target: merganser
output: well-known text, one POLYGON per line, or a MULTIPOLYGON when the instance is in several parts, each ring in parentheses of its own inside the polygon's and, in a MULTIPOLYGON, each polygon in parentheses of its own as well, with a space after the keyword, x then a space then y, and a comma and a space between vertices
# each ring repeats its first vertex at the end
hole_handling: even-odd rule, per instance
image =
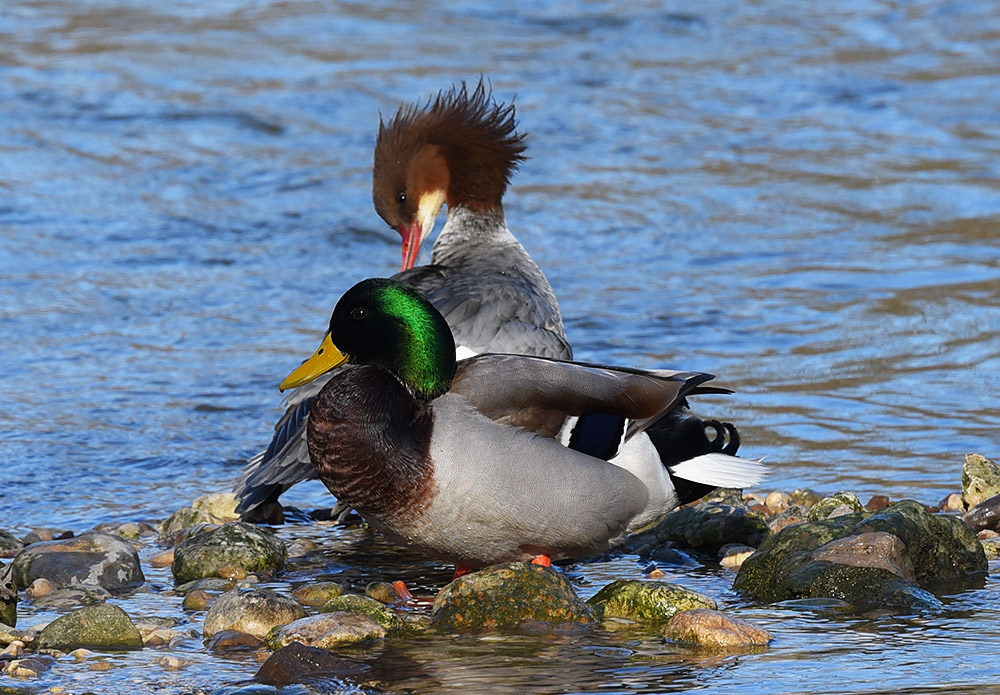
POLYGON ((389 279, 370 279, 353 286, 338 302, 319 350, 284 380, 282 388, 301 386, 346 362, 361 366, 339 371, 325 383, 312 409, 308 429, 309 454, 321 480, 338 499, 356 508, 370 524, 393 541, 459 565, 455 575, 496 562, 577 558, 612 548, 630 535, 652 526, 681 502, 673 479, 697 469, 696 479, 716 486, 743 487, 760 481, 766 469, 758 462, 720 453, 705 439, 705 423, 687 413, 687 397, 725 391, 703 386, 713 375, 694 372, 646 371, 524 356, 486 354, 456 362, 453 332, 436 307, 408 285, 389 279), (555 437, 570 421, 583 422, 593 417, 611 425, 590 433, 586 453, 578 446, 563 446, 555 437), (658 452, 642 434, 653 424, 671 432, 689 458, 658 452), (615 464, 622 437, 626 442, 646 441, 625 467, 615 464))
MULTIPOLYGON (((511 177, 524 157, 523 135, 517 133, 514 106, 497 102, 481 80, 470 93, 465 84, 440 93, 424 106, 402 106, 388 124, 380 120, 373 167, 373 201, 377 213, 402 236, 403 269, 393 278, 425 294, 450 324, 460 357, 491 351, 568 359, 573 358, 554 293, 546 277, 507 227, 502 201, 511 177), (414 267, 422 242, 429 236, 443 204, 448 206, 447 220, 434 245, 430 265, 414 267)), ((275 426, 275 434, 267 449, 249 459, 235 485, 239 511, 245 520, 280 522, 283 517, 277 497, 297 482, 317 478, 307 451, 305 432, 310 407, 329 376, 297 390, 286 400, 287 411, 275 426)))

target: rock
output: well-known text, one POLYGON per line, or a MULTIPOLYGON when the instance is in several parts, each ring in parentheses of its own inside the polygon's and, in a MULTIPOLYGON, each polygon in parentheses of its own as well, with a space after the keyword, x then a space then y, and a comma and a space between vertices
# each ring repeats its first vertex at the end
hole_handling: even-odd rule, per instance
POLYGON ((307 538, 295 538, 289 542, 287 549, 289 558, 295 558, 302 557, 318 549, 318 544, 307 538))
POLYGON ((755 547, 759 545, 769 533, 767 524, 762 516, 751 513, 743 506, 712 502, 683 508, 671 513, 653 530, 660 542, 673 541, 714 556, 722 546, 731 543, 738 543, 755 547))
POLYGON ((386 636, 386 629, 370 617, 358 613, 342 612, 334 612, 302 618, 286 625, 276 627, 268 634, 266 641, 269 648, 276 650, 295 642, 314 647, 329 648, 382 638, 386 636))
POLYGON ((340 657, 325 649, 307 646, 296 641, 277 651, 268 658, 254 676, 253 680, 270 686, 281 687, 301 683, 307 679, 322 676, 329 678, 341 678, 360 674, 370 669, 368 665, 340 657))
POLYGON ((223 492, 200 496, 193 501, 190 507, 184 507, 178 510, 163 524, 162 532, 167 537, 197 524, 216 524, 220 525, 239 520, 239 516, 236 512, 236 500, 233 492, 223 492))
POLYGON ((321 613, 338 612, 348 612, 362 614, 374 620, 387 630, 393 631, 404 629, 408 626, 397 613, 371 597, 351 594, 346 594, 341 596, 333 598, 322 606, 321 613))
POLYGON ((439 592, 432 612, 431 627, 444 632, 466 632, 514 629, 529 621, 547 623, 591 623, 594 619, 592 609, 579 598, 567 579, 553 569, 530 563, 508 563, 491 566, 459 578, 446 586, 439 592))
POLYGON ((962 516, 963 521, 973 530, 976 531, 987 529, 995 530, 1000 529, 1000 495, 995 495, 984 500, 971 509, 962 516))
POLYGON ((344 591, 340 584, 333 582, 317 582, 303 585, 295 589, 291 594, 294 599, 303 605, 315 607, 320 607, 333 598, 343 595, 344 591))
POLYGON ((784 492, 774 491, 767 495, 764 501, 764 505, 771 514, 778 514, 786 510, 792 504, 790 495, 784 492))
POLYGON ((29 680, 39 678, 55 664, 56 660, 52 656, 38 654, 21 659, 15 659, 6 664, 6 674, 13 678, 29 680))
POLYGON ((0 529, 0 557, 12 557, 23 548, 23 542, 8 532, 0 529))
POLYGON ((892 503, 889 497, 885 495, 873 495, 865 506, 865 510, 875 512, 879 512, 884 510, 889 507, 892 503))
POLYGON ((790 504, 803 506, 809 508, 813 506, 824 497, 817 492, 810 489, 795 489, 790 495, 790 504))
POLYGON ((966 510, 965 504, 961 494, 959 493, 951 493, 944 498, 938 505, 940 511, 953 512, 965 512, 966 510))
POLYGON ((0 625, 6 625, 12 628, 16 626, 17 616, 16 608, 18 599, 17 586, 14 579, 13 563, 0 567, 0 625))
POLYGON ((246 572, 276 571, 283 568, 287 558, 284 543, 272 534, 255 526, 241 522, 234 522, 205 533, 189 538, 176 547, 172 571, 178 583, 205 577, 231 576, 236 568, 246 572))
POLYGON ((143 644, 141 635, 125 611, 116 605, 101 604, 85 607, 56 619, 43 629, 39 637, 39 648, 69 651, 80 647, 107 650, 122 650, 141 649, 143 644))
POLYGON ((272 628, 292 622, 306 616, 305 610, 293 600, 269 590, 254 588, 245 588, 226 592, 216 599, 209 610, 204 622, 204 636, 209 637, 222 630, 235 630, 245 632, 263 639, 272 628))
POLYGON ((1000 493, 1000 467, 994 462, 978 454, 967 454, 963 468, 962 485, 962 496, 967 508, 972 508, 989 498, 1000 493))
POLYGON ((155 568, 159 568, 171 566, 174 560, 174 550, 170 549, 162 553, 160 553, 152 557, 149 561, 151 566, 155 568))
POLYGON ((769 530, 772 534, 776 533, 789 526, 806 522, 808 517, 809 508, 802 505, 793 504, 784 511, 769 518, 767 522, 769 530))
POLYGON ((206 590, 195 590, 186 595, 182 603, 183 610, 198 611, 203 611, 208 610, 212 603, 214 596, 206 590))
POLYGON ((400 602, 402 598, 393 585, 387 582, 372 582, 367 585, 365 591, 365 595, 377 601, 382 604, 388 605, 400 602))
POLYGON ((168 670, 179 670, 190 666, 192 662, 190 660, 171 655, 166 655, 158 658, 153 662, 168 670))
POLYGON ((16 641, 25 641, 25 636, 23 632, 15 629, 11 624, 0 623, 0 645, 7 645, 16 641))
POLYGON ((28 597, 32 599, 37 599, 48 595, 57 590, 57 587, 47 579, 41 577, 34 580, 26 590, 28 597))
POLYGON ((807 598, 835 598, 861 609, 885 607, 906 609, 936 607, 941 604, 925 589, 945 584, 964 585, 987 571, 987 564, 981 546, 971 531, 957 517, 931 514, 919 503, 910 500, 897 503, 879 514, 856 513, 790 526, 770 538, 741 567, 733 587, 761 601, 778 601, 807 598))
POLYGON ((990 559, 995 559, 1000 558, 1000 537, 993 537, 995 538, 986 539, 981 541, 985 554, 990 559))
POLYGON ((57 589, 33 601, 34 606, 39 609, 64 611, 78 607, 92 605, 105 602, 111 595, 108 591, 99 586, 91 585, 82 585, 77 587, 57 589))
POLYGON ((604 587, 587 602, 602 618, 622 618, 634 621, 647 622, 659 622, 668 620, 678 612, 695 608, 717 608, 717 604, 712 598, 672 583, 662 581, 618 580, 604 587))
POLYGON ((720 565, 729 568, 738 568, 756 549, 751 547, 739 544, 728 544, 719 549, 719 555, 720 565))
POLYGON ((58 529, 44 528, 38 528, 31 531, 22 538, 23 545, 26 546, 41 542, 46 542, 54 540, 64 540, 73 538, 74 534, 72 531, 58 529))
POLYGON ((251 634, 234 630, 220 630, 212 635, 208 640, 206 645, 208 650, 214 652, 224 652, 245 651, 258 649, 264 646, 263 640, 251 634))
POLYGON ((38 542, 23 549, 13 560, 14 579, 19 586, 29 586, 35 579, 45 578, 59 588, 78 587, 82 585, 94 585, 102 587, 113 594, 133 589, 145 582, 136 551, 132 544, 116 536, 90 532, 70 539, 38 542))
POLYGON ((738 618, 732 617, 716 610, 695 609, 676 613, 665 626, 663 636, 673 641, 715 648, 724 648, 766 646, 773 638, 768 632, 738 618))
POLYGON ((864 507, 856 495, 850 492, 842 491, 821 500, 812 506, 807 517, 808 521, 815 521, 863 511, 864 507))

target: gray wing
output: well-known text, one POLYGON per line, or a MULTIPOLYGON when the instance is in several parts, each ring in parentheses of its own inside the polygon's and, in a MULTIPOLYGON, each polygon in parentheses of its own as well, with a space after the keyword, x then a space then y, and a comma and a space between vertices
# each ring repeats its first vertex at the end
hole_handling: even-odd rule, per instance
POLYGON ((451 327, 457 344, 478 353, 487 352, 519 354, 571 359, 572 352, 565 334, 560 313, 547 283, 541 288, 535 278, 515 270, 502 272, 492 270, 470 273, 460 269, 437 265, 417 267, 393 276, 424 294, 442 314, 451 327))

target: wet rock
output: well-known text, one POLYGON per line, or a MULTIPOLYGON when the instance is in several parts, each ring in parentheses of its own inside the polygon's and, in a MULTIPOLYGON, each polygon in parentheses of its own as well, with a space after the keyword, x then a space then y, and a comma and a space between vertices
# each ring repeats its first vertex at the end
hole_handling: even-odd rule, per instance
POLYGON ((891 506, 892 503, 889 497, 885 495, 873 495, 865 506, 865 510, 873 512, 880 512, 891 506))
POLYGON ((73 538, 74 534, 72 531, 58 529, 44 528, 38 528, 31 531, 24 536, 22 540, 24 545, 26 546, 41 542, 47 542, 55 540, 64 540, 73 538))
POLYGON ((964 502, 960 493, 951 493, 944 498, 938 505, 938 509, 941 511, 950 512, 963 512, 966 510, 964 502))
POLYGON ((155 568, 162 568, 171 566, 174 560, 174 550, 171 549, 152 557, 149 561, 151 566, 155 568))
POLYGON ((932 515, 916 501, 902 501, 878 514, 856 513, 790 526, 766 541, 741 567, 734 586, 757 600, 768 601, 827 597, 842 600, 858 608, 888 607, 897 608, 932 608, 941 605, 926 589, 946 583, 963 585, 986 572, 987 564, 981 547, 971 531, 958 518, 942 515, 932 515))
POLYGON ((664 628, 663 634, 668 640, 715 648, 728 648, 766 646, 774 639, 768 632, 740 619, 715 610, 701 609, 694 609, 681 612, 673 616, 664 628))
POLYGON ((13 568, 13 564, 9 564, 0 568, 0 624, 6 625, 12 627, 16 627, 17 615, 16 607, 18 599, 17 586, 14 579, 13 568))
POLYGON ((796 504, 792 504, 786 510, 771 517, 767 521, 768 527, 771 534, 776 533, 789 526, 805 522, 808 518, 809 508, 805 506, 796 504))
POLYGON ((289 623, 306 616, 305 610, 293 600, 269 590, 254 588, 243 588, 224 593, 216 599, 209 610, 204 622, 204 636, 209 637, 222 630, 235 630, 245 632, 263 639, 273 627, 289 623))
POLYGON ((795 489, 790 495, 790 504, 803 506, 809 509, 824 498, 816 491, 809 489, 795 489))
POLYGON ((152 617, 134 622, 141 636, 145 647, 156 647, 166 645, 175 641, 192 637, 191 633, 175 629, 176 621, 170 618, 152 617))
POLYGON ((814 521, 836 517, 863 511, 864 507, 856 495, 850 492, 842 491, 821 500, 813 505, 808 514, 807 521, 814 521))
POLYGON ((755 547, 759 545, 769 533, 767 524, 762 516, 750 512, 746 507, 728 504, 711 502, 688 507, 677 510, 668 515, 653 531, 660 541, 673 541, 714 556, 722 546, 731 543, 738 543, 755 547))
POLYGON ((8 557, 12 557, 23 548, 23 542, 8 532, 0 529, 0 558, 8 557))
POLYGON ((717 608, 716 602, 710 597, 674 584, 662 581, 618 580, 603 588, 587 602, 602 618, 622 618, 634 621, 647 622, 659 622, 668 620, 678 612, 698 608, 717 608))
POLYGON ((39 648, 69 651, 80 647, 105 650, 122 650, 141 649, 143 644, 141 635, 125 611, 116 605, 100 604, 83 608, 56 619, 43 629, 39 637, 39 648))
POLYGON ((729 544, 719 549, 719 556, 720 566, 731 568, 738 568, 756 549, 751 547, 739 544, 729 544))
POLYGON ((983 547, 985 554, 988 559, 995 559, 1000 558, 1000 537, 992 537, 994 538, 985 539, 980 541, 983 547))
POLYGON ((365 595, 381 603, 387 605, 397 603, 403 598, 397 592, 394 586, 387 582, 372 582, 367 585, 365 591, 365 595))
POLYGON ((247 572, 276 571, 283 568, 287 558, 284 543, 272 534, 255 526, 241 522, 236 522, 220 527, 213 531, 189 538, 176 547, 172 571, 178 583, 206 577, 232 576, 235 568, 247 572))
POLYGON ((0 645, 7 645, 16 641, 25 641, 25 636, 23 632, 15 629, 11 624, 0 623, 0 645))
POLYGON ((165 655, 158 658, 153 662, 168 670, 179 670, 190 666, 192 662, 187 659, 172 655, 165 655))
POLYGON ((548 623, 591 623, 594 619, 592 609, 579 598, 567 579, 552 569, 529 563, 509 563, 491 566, 459 578, 443 588, 436 599, 431 618, 431 627, 446 632, 465 632, 514 629, 529 621, 548 623))
POLYGON ((767 495, 764 501, 764 505, 771 514, 778 514, 788 509, 792 503, 791 499, 791 495, 785 492, 773 491, 767 495))
POLYGON ((319 548, 318 544, 307 538, 295 538, 289 542, 287 547, 288 557, 293 558, 303 557, 309 553, 314 551, 319 548))
POLYGON ((330 599, 321 609, 321 613, 338 612, 348 612, 362 614, 374 620, 387 630, 398 630, 406 628, 406 624, 398 614, 378 601, 370 597, 350 594, 346 594, 330 599))
POLYGON ((266 641, 269 648, 276 650, 295 642, 314 647, 329 648, 383 638, 386 634, 386 629, 370 617, 358 613, 342 612, 333 612, 314 616, 305 617, 283 626, 276 627, 268 634, 266 641))
POLYGON ((23 549, 13 560, 14 580, 21 586, 29 586, 35 579, 44 578, 60 588, 74 588, 83 585, 99 586, 114 594, 136 588, 145 581, 136 551, 132 544, 116 536, 90 532, 70 539, 38 542, 23 549))
POLYGON ((205 611, 209 609, 215 597, 212 593, 204 590, 196 590, 187 594, 182 602, 182 609, 192 611, 205 611))
POLYGON ((112 596, 108 591, 99 586, 91 585, 82 585, 77 587, 57 589, 33 601, 35 607, 39 609, 64 611, 78 607, 103 603, 112 596))
POLYGON ((254 681, 268 685, 279 687, 301 683, 318 677, 339 678, 358 675, 370 669, 368 665, 340 657, 325 649, 307 646, 296 641, 277 651, 268 658, 253 677, 254 681))
POLYGON ((989 498, 1000 493, 1000 467, 994 462, 978 454, 968 454, 963 467, 962 486, 962 496, 967 508, 972 508, 989 498))
POLYGON ((258 649, 264 646, 263 640, 251 634, 234 630, 220 630, 212 635, 207 641, 206 646, 209 651, 218 652, 248 651, 258 649))
POLYGON ((971 509, 962 516, 963 521, 974 531, 979 531, 985 529, 995 530, 1000 529, 1000 495, 995 495, 984 500, 971 509))
POLYGON ((31 680, 39 678, 55 664, 56 660, 52 656, 38 654, 21 659, 16 659, 7 663, 0 673, 4 672, 10 677, 25 680, 31 680))
POLYGON ((239 516, 236 512, 236 500, 233 492, 221 492, 202 496, 195 499, 189 507, 184 507, 178 510, 163 524, 162 531, 163 535, 168 536, 198 524, 216 524, 220 525, 239 520, 239 516))
POLYGON ((317 582, 309 584, 303 585, 295 589, 292 593, 292 597, 297 601, 303 605, 315 607, 320 607, 333 598, 343 595, 344 591, 340 584, 333 582, 317 582))

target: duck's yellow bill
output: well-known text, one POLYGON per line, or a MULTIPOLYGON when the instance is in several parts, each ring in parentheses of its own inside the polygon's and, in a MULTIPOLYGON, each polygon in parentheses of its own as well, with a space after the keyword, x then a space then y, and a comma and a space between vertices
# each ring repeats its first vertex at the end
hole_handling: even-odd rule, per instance
POLYGON ((349 360, 333 343, 331 335, 327 333, 317 351, 306 361, 286 377, 279 386, 280 391, 301 386, 313 380, 349 360))

